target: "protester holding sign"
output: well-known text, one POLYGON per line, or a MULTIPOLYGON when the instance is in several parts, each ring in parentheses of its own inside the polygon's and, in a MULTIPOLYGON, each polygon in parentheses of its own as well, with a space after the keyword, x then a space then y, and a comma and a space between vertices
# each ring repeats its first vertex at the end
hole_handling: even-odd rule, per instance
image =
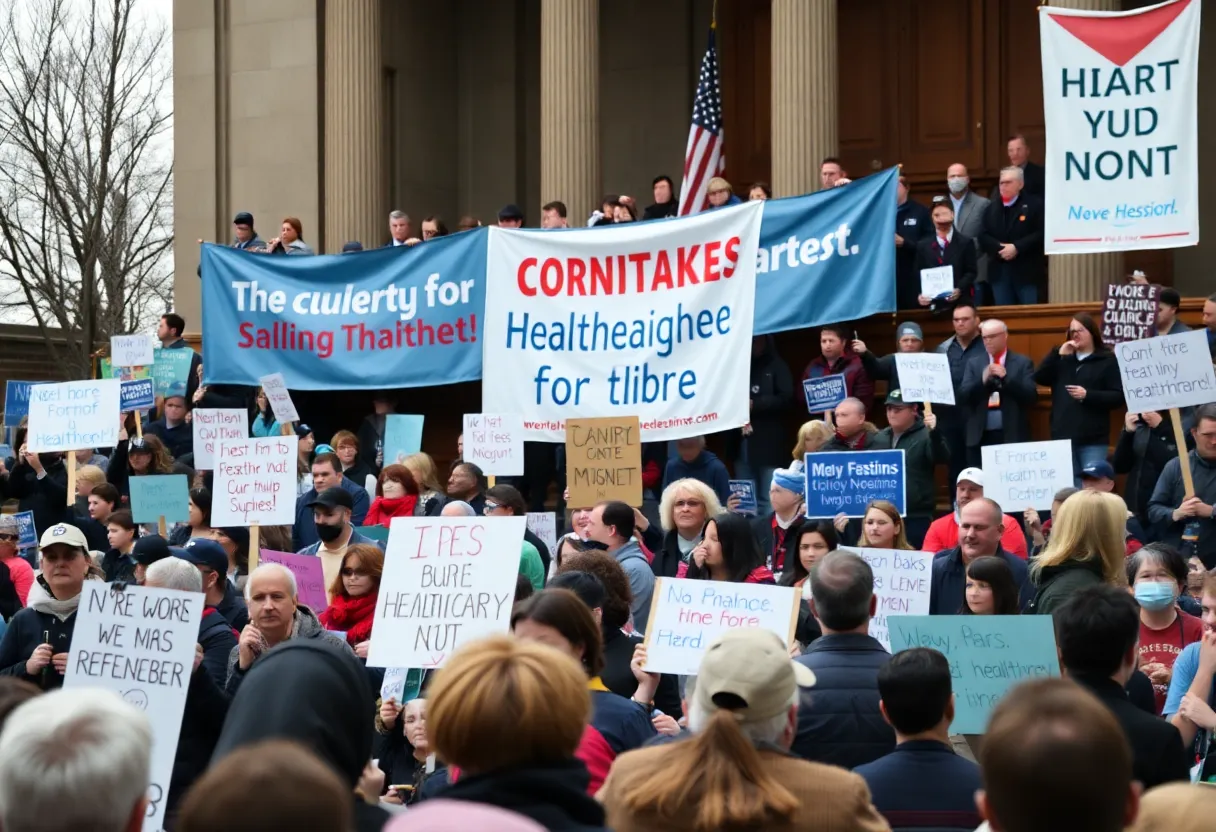
POLYGON ((1031 576, 1037 588, 1032 611, 1037 614, 1052 614, 1073 595, 1085 587, 1103 583, 1126 588, 1125 552, 1126 505, 1117 495, 1091 490, 1083 490, 1068 498, 1061 506, 1053 522, 1052 534, 1047 546, 1031 566, 1031 576))
POLYGON ((341 561, 339 576, 327 589, 330 604, 319 616, 320 623, 326 630, 344 633, 346 641, 360 658, 366 659, 372 632, 372 628, 384 562, 384 552, 375 544, 355 544, 348 547, 341 561))
POLYGON ((886 412, 889 426, 877 432, 870 447, 875 450, 900 449, 904 451, 906 503, 906 531, 908 540, 914 549, 921 545, 931 524, 936 507, 936 466, 948 462, 950 453, 943 434, 937 430, 937 415, 926 411, 922 419, 915 403, 905 402, 900 389, 890 389, 886 401, 886 412))
POLYGON ((86 539, 76 527, 60 523, 43 532, 40 543, 43 571, 29 593, 28 606, 13 616, 0 642, 0 675, 14 676, 32 683, 44 690, 62 687, 83 585, 86 580, 100 580, 91 574, 86 539))
POLYGON ((129 479, 133 476, 179 474, 191 475, 193 472, 187 467, 174 462, 159 437, 150 434, 143 437, 128 439, 127 430, 124 428, 119 431, 119 443, 115 446, 107 472, 107 477, 123 497, 125 501, 129 501, 130 493, 129 479))
POLYGON ((917 299, 920 307, 930 307, 935 311, 943 307, 948 308, 955 301, 962 299, 971 300, 974 296, 974 287, 979 269, 976 241, 955 229, 955 210, 951 199, 944 196, 934 196, 931 211, 933 233, 922 238, 917 244, 914 267, 919 277, 920 293, 917 299), (925 292, 926 273, 944 269, 950 283, 939 292, 925 292))
MULTIPOLYGON (((863 413, 872 405, 874 394, 873 382, 866 372, 858 355, 846 351, 846 346, 856 334, 842 324, 829 324, 821 329, 819 342, 822 355, 811 360, 804 371, 802 380, 833 375, 844 375, 847 393, 862 403, 863 413)), ((803 392, 799 386, 796 396, 801 397, 803 392)))
POLYGON ((717 495, 708 485, 696 479, 686 478, 671 482, 663 491, 659 511, 664 534, 661 547, 655 551, 651 566, 655 577, 675 577, 687 568, 692 552, 701 541, 705 525, 709 519, 722 513, 722 507, 717 495))
MULTIPOLYGON (((900 388, 899 376, 894 354, 886 355, 880 357, 873 354, 863 340, 855 339, 851 341, 851 350, 860 357, 866 373, 873 380, 884 380, 888 382, 888 390, 900 388)), ((905 321, 896 327, 897 353, 906 354, 923 352, 924 336, 920 325, 912 321, 905 321)))
POLYGON ((1100 329, 1089 314, 1082 312, 1074 316, 1068 326, 1067 340, 1060 347, 1050 350, 1034 374, 1034 382, 1052 389, 1051 438, 1072 440, 1075 472, 1089 464, 1107 459, 1110 413, 1125 405, 1117 360, 1103 341, 1100 329))
POLYGON ((678 577, 733 583, 776 584, 775 579, 752 535, 748 518, 725 511, 705 524, 703 540, 693 550, 686 574, 678 577))
MULTIPOLYGON (((417 483, 407 467, 396 463, 385 466, 377 478, 376 495, 372 502, 363 523, 369 526, 378 525, 388 528, 393 517, 411 517, 416 515, 419 501, 419 491, 417 483)), ((346 478, 345 471, 342 478, 346 478)))
POLYGON ((1185 557, 1198 556, 1208 570, 1216 567, 1216 523, 1213 519, 1213 506, 1216 502, 1216 404, 1206 404, 1197 408, 1191 433, 1196 447, 1186 454, 1193 480, 1193 495, 1187 492, 1181 470, 1181 461, 1176 458, 1168 462, 1163 470, 1150 499, 1148 513, 1150 521, 1162 529, 1161 541, 1179 549, 1185 557))

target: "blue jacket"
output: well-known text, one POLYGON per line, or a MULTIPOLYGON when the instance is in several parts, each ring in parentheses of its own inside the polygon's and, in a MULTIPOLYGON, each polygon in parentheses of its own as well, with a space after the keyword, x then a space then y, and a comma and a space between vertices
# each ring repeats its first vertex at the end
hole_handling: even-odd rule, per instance
POLYGON ((706 484, 714 491, 724 507, 730 496, 729 482, 730 476, 724 463, 712 452, 704 450, 692 462, 686 462, 677 455, 668 460, 663 482, 664 489, 674 481, 684 478, 693 478, 706 484))
MULTIPOLYGON (((959 613, 965 603, 966 571, 961 552, 961 545, 951 549, 940 551, 935 556, 932 567, 930 606, 929 615, 954 615, 959 613)), ((1035 589, 1028 576, 1027 562, 999 547, 995 555, 1005 560, 1011 568, 1015 582, 1019 586, 1020 606, 1023 610, 1034 597, 1035 589)))
MULTIPOLYGON (((297 499, 295 522, 293 528, 293 550, 298 552, 319 542, 319 538, 316 532, 313 511, 308 504, 317 498, 318 493, 316 489, 312 488, 297 499)), ((339 486, 352 495, 353 505, 350 521, 352 526, 362 526, 370 507, 369 495, 365 489, 348 478, 343 477, 339 486)))
POLYGON ((877 759, 891 752, 895 746, 894 732, 880 714, 877 672, 890 658, 888 651, 873 637, 857 633, 826 634, 814 641, 796 661, 815 671, 816 685, 803 694, 799 709, 797 731, 790 752, 806 760, 835 765, 850 769, 877 759))
POLYGON ((975 763, 956 754, 951 746, 934 740, 910 740, 899 744, 893 752, 873 762, 857 767, 854 771, 865 780, 870 790, 872 803, 886 818, 893 829, 910 828, 974 829, 982 821, 977 812, 974 795, 981 786, 980 768, 975 763))
MULTIPOLYGON (((353 528, 347 545, 366 544, 375 545, 383 551, 385 547, 384 543, 361 534, 353 528)), ((297 554, 317 556, 322 545, 319 540, 310 545, 297 551, 297 554)))

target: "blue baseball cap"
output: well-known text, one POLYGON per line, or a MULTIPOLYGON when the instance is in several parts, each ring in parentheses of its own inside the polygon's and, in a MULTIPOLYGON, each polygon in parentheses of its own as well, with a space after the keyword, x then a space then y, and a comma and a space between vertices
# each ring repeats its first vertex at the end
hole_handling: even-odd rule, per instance
POLYGON ((219 543, 207 538, 191 538, 178 550, 173 552, 174 555, 197 566, 204 566, 220 574, 227 574, 229 566, 227 553, 219 543))
POLYGON ((1082 468, 1080 475, 1083 478, 1100 478, 1115 479, 1115 473, 1111 465, 1104 460, 1099 462, 1091 463, 1082 468))

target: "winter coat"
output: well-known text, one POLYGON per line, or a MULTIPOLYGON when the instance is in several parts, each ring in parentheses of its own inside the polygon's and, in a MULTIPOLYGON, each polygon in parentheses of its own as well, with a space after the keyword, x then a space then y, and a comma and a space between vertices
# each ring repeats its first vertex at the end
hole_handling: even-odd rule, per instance
MULTIPOLYGON (((316 489, 312 488, 297 499, 296 506, 296 518, 293 527, 293 548, 296 552, 320 542, 316 531, 313 508, 308 505, 317 498, 318 493, 316 489)), ((369 495, 362 485, 344 476, 339 485, 351 495, 353 503, 350 521, 351 526, 361 526, 366 524, 365 519, 370 507, 369 495)))
POLYGON ((308 606, 298 605, 291 633, 287 641, 256 657, 250 668, 243 670, 239 663, 239 645, 232 647, 228 657, 225 689, 229 696, 235 697, 245 677, 265 658, 275 652, 277 648, 293 643, 298 640, 322 642, 340 646, 341 650, 353 657, 354 653, 342 638, 324 629, 315 613, 308 606))
POLYGON ((603 808, 587 791, 590 776, 584 764, 577 759, 572 758, 565 761, 548 763, 543 765, 519 766, 471 776, 461 776, 438 795, 445 799, 467 801, 495 806, 526 816, 552 832, 598 832, 606 829, 603 808))
POLYGON ((1105 583, 1100 556, 1095 555, 1088 560, 1069 560, 1056 566, 1043 567, 1033 578, 1037 589, 1032 606, 1025 611, 1029 614, 1052 614, 1078 592, 1088 587, 1105 583))
POLYGON ((75 524, 74 507, 67 505, 67 470, 61 458, 54 458, 49 454, 40 454, 39 458, 44 467, 45 477, 39 478, 32 467, 22 458, 10 471, 7 484, 8 497, 18 499, 18 512, 33 511, 35 529, 40 533, 61 522, 75 524))
MULTIPOLYGON (((1173 511, 1183 503, 1184 489, 1179 459, 1175 457, 1166 464, 1157 482, 1150 500, 1148 512, 1150 522, 1161 531, 1161 541, 1179 549, 1185 558, 1192 554, 1191 547, 1183 544, 1182 535, 1188 523, 1196 522, 1198 534, 1193 553, 1199 557, 1207 570, 1216 567, 1216 519, 1184 518, 1177 521, 1173 520, 1173 511)), ((1195 450, 1191 450, 1188 455, 1193 481, 1195 495, 1208 505, 1216 504, 1216 460, 1206 460, 1195 450)))
MULTIPOLYGON (((873 381, 866 372, 859 356, 850 352, 846 352, 834 362, 829 362, 821 355, 811 360, 803 372, 802 379, 819 378, 831 375, 844 374, 846 391, 850 397, 858 398, 865 404, 867 411, 873 406, 874 396, 874 386, 873 381)), ((799 412, 806 408, 806 397, 800 384, 793 398, 801 404, 799 412)))
POLYGON ((215 607, 205 607, 201 622, 198 643, 203 648, 204 656, 201 667, 209 674, 218 688, 222 690, 227 678, 227 660, 233 648, 237 645, 239 633, 215 607))
POLYGON ((1096 351, 1082 361, 1075 355, 1060 356, 1058 347, 1052 347, 1034 374, 1035 383, 1051 388, 1052 394, 1051 421, 1051 439, 1071 439, 1075 445, 1107 445, 1109 440, 1111 412, 1124 406, 1121 377, 1116 356, 1109 350, 1096 351), (1072 384, 1086 389, 1085 399, 1079 401, 1071 396, 1066 388, 1072 384))
MULTIPOLYGON (((965 605, 966 569, 960 546, 937 552, 931 568, 931 585, 929 615, 958 615, 965 605)), ((1011 569, 1015 583, 1019 588, 1020 608, 1025 608, 1033 598, 1034 587, 1029 578, 1027 562, 1001 548, 997 548, 995 556, 1005 561, 1011 569)))
MULTIPOLYGON (((205 772, 209 766, 228 712, 229 700, 222 690, 222 684, 216 683, 212 669, 208 667, 209 657, 205 656, 203 663, 190 677, 166 803, 166 829, 172 829, 180 803, 189 789, 205 772)), ((205 654, 208 647, 204 644, 205 654)))
POLYGON ((184 421, 176 426, 169 426, 164 418, 152 422, 144 427, 144 433, 157 436, 162 442, 171 456, 176 460, 193 452, 193 429, 191 423, 184 421))
POLYGON ((919 416, 912 426, 896 438, 891 426, 878 431, 869 447, 874 450, 904 449, 906 490, 906 513, 908 517, 932 518, 936 509, 936 492, 935 467, 949 461, 949 450, 941 430, 929 430, 919 416))
MULTIPOLYGON (((728 431, 728 459, 736 459, 746 453, 746 457, 753 470, 781 467, 788 461, 789 449, 786 426, 787 417, 794 413, 792 400, 794 392, 792 374, 789 367, 777 352, 773 336, 765 335, 763 351, 751 358, 750 373, 750 393, 751 409, 749 413, 751 433, 744 437, 741 431, 728 431)), ((760 487, 768 485, 761 482, 760 487)))
POLYGON ((1148 510, 1154 489, 1166 465, 1179 454, 1169 413, 1165 413, 1156 428, 1151 428, 1143 421, 1137 422, 1134 432, 1121 431, 1112 458, 1112 465, 1116 473, 1127 474, 1124 496, 1129 510, 1135 513, 1147 530, 1152 525, 1148 510))
POLYGON ((40 575, 30 590, 27 607, 16 613, 9 622, 0 643, 0 675, 13 676, 36 685, 45 691, 62 687, 64 678, 50 663, 36 677, 26 673, 26 663, 38 646, 49 642, 55 654, 68 652, 71 644, 79 601, 79 595, 63 604, 56 600, 44 578, 40 575))

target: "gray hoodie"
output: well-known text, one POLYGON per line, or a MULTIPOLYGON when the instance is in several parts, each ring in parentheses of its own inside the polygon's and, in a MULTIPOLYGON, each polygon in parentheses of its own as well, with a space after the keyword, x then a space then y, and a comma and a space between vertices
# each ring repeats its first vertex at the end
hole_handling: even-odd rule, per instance
POLYGON ((631 538, 621 548, 611 553, 622 567, 628 577, 633 598, 631 612, 634 628, 640 632, 645 632, 654 588, 655 576, 647 559, 636 540, 631 538))

